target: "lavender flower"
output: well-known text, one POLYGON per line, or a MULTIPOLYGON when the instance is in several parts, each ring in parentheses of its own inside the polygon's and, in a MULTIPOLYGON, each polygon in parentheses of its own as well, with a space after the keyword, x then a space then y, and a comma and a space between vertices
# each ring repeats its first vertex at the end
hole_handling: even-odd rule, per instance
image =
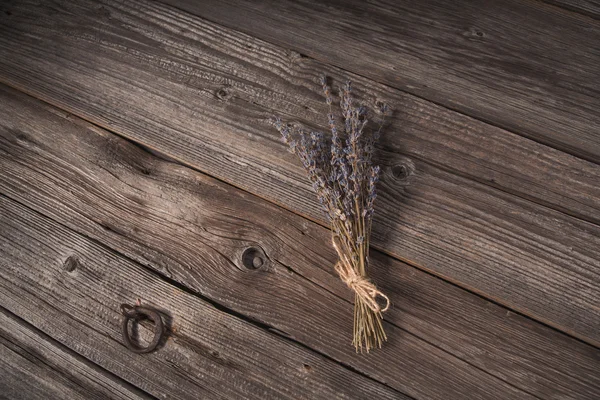
MULTIPOLYGON (((386 339, 381 322, 381 310, 375 299, 376 295, 388 299, 365 277, 368 264, 369 242, 374 204, 377 195, 376 190, 380 169, 372 163, 374 150, 383 122, 376 131, 368 128, 368 109, 363 105, 356 105, 352 95, 352 83, 348 80, 339 91, 339 102, 343 124, 343 130, 338 130, 338 120, 332 111, 333 97, 326 76, 319 78, 328 108, 327 121, 332 136, 328 140, 322 132, 313 131, 309 132, 299 126, 286 124, 278 118, 273 120, 273 125, 280 132, 283 142, 287 144, 290 151, 299 157, 320 203, 331 224, 334 246, 340 258, 336 268, 343 280, 356 292, 354 344, 358 350, 365 346, 366 350, 378 346, 386 339)), ((387 112, 387 105, 377 102, 377 108, 382 120, 387 112)))

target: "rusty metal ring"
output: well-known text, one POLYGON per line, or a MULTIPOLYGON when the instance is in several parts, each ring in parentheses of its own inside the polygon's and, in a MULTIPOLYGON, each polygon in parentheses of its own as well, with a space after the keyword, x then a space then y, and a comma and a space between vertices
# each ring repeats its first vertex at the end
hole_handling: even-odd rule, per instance
POLYGON ((127 348, 133 352, 138 353, 148 353, 154 351, 160 342, 164 334, 164 325, 160 313, 153 309, 143 306, 136 305, 132 306, 125 304, 121 304, 121 311, 124 317, 122 325, 122 334, 124 343, 127 348), (143 347, 136 344, 129 334, 129 321, 132 320, 138 321, 144 319, 150 319, 154 324, 154 337, 147 347, 143 347))

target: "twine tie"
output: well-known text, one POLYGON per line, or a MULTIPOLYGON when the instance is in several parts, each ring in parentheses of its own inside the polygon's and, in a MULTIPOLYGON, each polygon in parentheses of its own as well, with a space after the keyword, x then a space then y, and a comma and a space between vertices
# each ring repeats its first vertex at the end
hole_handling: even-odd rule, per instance
POLYGON ((387 311, 390 306, 390 299, 374 285, 368 278, 357 273, 355 269, 345 253, 341 251, 339 238, 336 234, 333 238, 333 245, 340 259, 340 261, 335 265, 335 269, 344 283, 358 295, 373 312, 378 313, 387 311), (382 297, 385 301, 386 305, 383 309, 376 301, 377 297, 382 297))

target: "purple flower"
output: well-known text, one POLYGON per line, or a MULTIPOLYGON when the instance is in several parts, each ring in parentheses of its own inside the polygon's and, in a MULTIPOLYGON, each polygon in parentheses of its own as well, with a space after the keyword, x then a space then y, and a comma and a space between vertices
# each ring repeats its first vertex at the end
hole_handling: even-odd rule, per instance
MULTIPOLYGON (((331 135, 329 140, 322 132, 305 130, 299 126, 283 123, 279 117, 271 121, 292 153, 297 154, 306 170, 311 185, 332 224, 332 229, 337 233, 341 228, 345 235, 351 235, 354 239, 348 242, 348 246, 361 246, 368 239, 358 231, 358 220, 364 218, 366 224, 371 220, 376 194, 376 187, 379 177, 379 167, 371 165, 379 130, 375 131, 368 128, 368 109, 363 105, 355 105, 352 93, 352 83, 348 81, 339 89, 341 115, 344 129, 338 131, 336 115, 330 111, 327 115, 327 121, 331 135)), ((327 103, 331 111, 332 100, 331 89, 325 76, 321 76, 319 80, 327 103)), ((377 110, 384 115, 388 110, 387 105, 377 101, 377 110)))

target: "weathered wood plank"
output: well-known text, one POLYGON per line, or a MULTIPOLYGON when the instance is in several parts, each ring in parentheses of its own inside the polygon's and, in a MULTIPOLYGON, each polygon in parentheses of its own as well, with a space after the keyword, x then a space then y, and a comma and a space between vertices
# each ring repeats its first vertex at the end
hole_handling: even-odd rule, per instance
POLYGON ((600 72, 600 22, 536 1, 505 0, 413 1, 363 1, 263 0, 259 1, 237 0, 220 1, 164 0, 164 2, 192 12, 209 20, 283 46, 411 93, 598 163, 600 159, 600 72))
MULTIPOLYGON (((55 2, 53 6, 20 2, 0 30, 0 79, 220 178, 323 223, 310 189, 294 156, 286 154, 273 129, 264 122, 273 112, 315 124, 326 111, 314 80, 324 69, 340 82, 343 72, 161 5, 137 1, 92 3, 81 0, 76 2, 55 2)), ((379 98, 390 102, 397 112, 381 149, 385 170, 376 216, 373 245, 384 251, 593 343, 600 343, 597 279, 598 265, 598 227, 563 215, 562 212, 598 223, 600 190, 596 166, 353 75, 359 95, 372 102, 379 98), (529 199, 558 209, 558 213, 517 198, 529 199)))
MULTIPOLYGON (((192 18, 171 8, 139 2, 108 2, 99 8, 93 3, 79 1, 65 6, 70 13, 54 10, 55 20, 46 17, 52 10, 21 2, 3 27, 1 79, 24 90, 142 142, 168 151, 184 161, 213 168, 210 172, 219 175, 219 166, 240 163, 251 168, 256 164, 262 167, 261 174, 274 175, 265 167, 281 158, 266 157, 260 147, 281 148, 268 143, 278 137, 265 123, 267 117, 280 114, 315 125, 323 125, 327 108, 316 80, 321 73, 328 72, 339 85, 347 75, 334 68, 197 18, 192 18), (174 143, 166 141, 154 125, 168 131, 174 143), (193 150, 199 147, 217 161, 193 150), (70 86, 64 82, 64 77, 76 85, 70 86)), ((371 105, 377 100, 388 101, 396 110, 382 143, 387 150, 423 160, 475 180, 590 221, 600 223, 600 205, 596 166, 437 106, 351 74, 360 99, 371 105)), ((220 177, 239 185, 233 173, 221 172, 220 177)), ((277 194, 276 200, 287 200, 291 196, 277 194)), ((289 167, 279 173, 289 174, 289 167)))
MULTIPOLYGON (((347 369, 332 361, 226 313, 162 280, 139 265, 2 196, 0 200, 0 249, 1 259, 0 298, 1 304, 59 341, 105 368, 160 398, 195 399, 249 399, 282 398, 297 399, 364 398, 409 399, 400 393, 347 369), (169 340, 157 351, 147 355, 137 355, 130 352, 122 345, 120 303, 133 303, 138 297, 143 303, 164 311, 170 328, 169 340)), ((149 341, 149 330, 139 335, 149 341)))
POLYGON ((152 397, 123 382, 118 378, 103 371, 94 364, 61 345, 49 337, 0 307, 0 397, 13 400, 82 399, 151 399, 152 397))
POLYGON ((542 0, 544 1, 564 8, 570 10, 586 15, 596 19, 600 19, 600 2, 596 0, 542 0))
POLYGON ((507 310, 382 254, 374 254, 373 277, 393 300, 394 308, 386 315, 389 340, 384 349, 366 357, 354 355, 348 341, 351 328, 351 295, 331 270, 335 255, 329 244, 327 229, 271 204, 181 166, 161 161, 115 136, 10 90, 2 89, 0 93, 0 112, 8 116, 0 127, 0 165, 5 173, 0 178, 0 191, 103 243, 236 311, 275 328, 295 339, 417 398, 462 398, 466 397, 499 398, 528 396, 492 379, 484 371, 541 398, 592 398, 600 392, 600 378, 594 372, 600 362, 600 351, 507 310), (265 252, 265 266, 257 270, 248 270, 240 261, 240 256, 250 245, 265 252))

